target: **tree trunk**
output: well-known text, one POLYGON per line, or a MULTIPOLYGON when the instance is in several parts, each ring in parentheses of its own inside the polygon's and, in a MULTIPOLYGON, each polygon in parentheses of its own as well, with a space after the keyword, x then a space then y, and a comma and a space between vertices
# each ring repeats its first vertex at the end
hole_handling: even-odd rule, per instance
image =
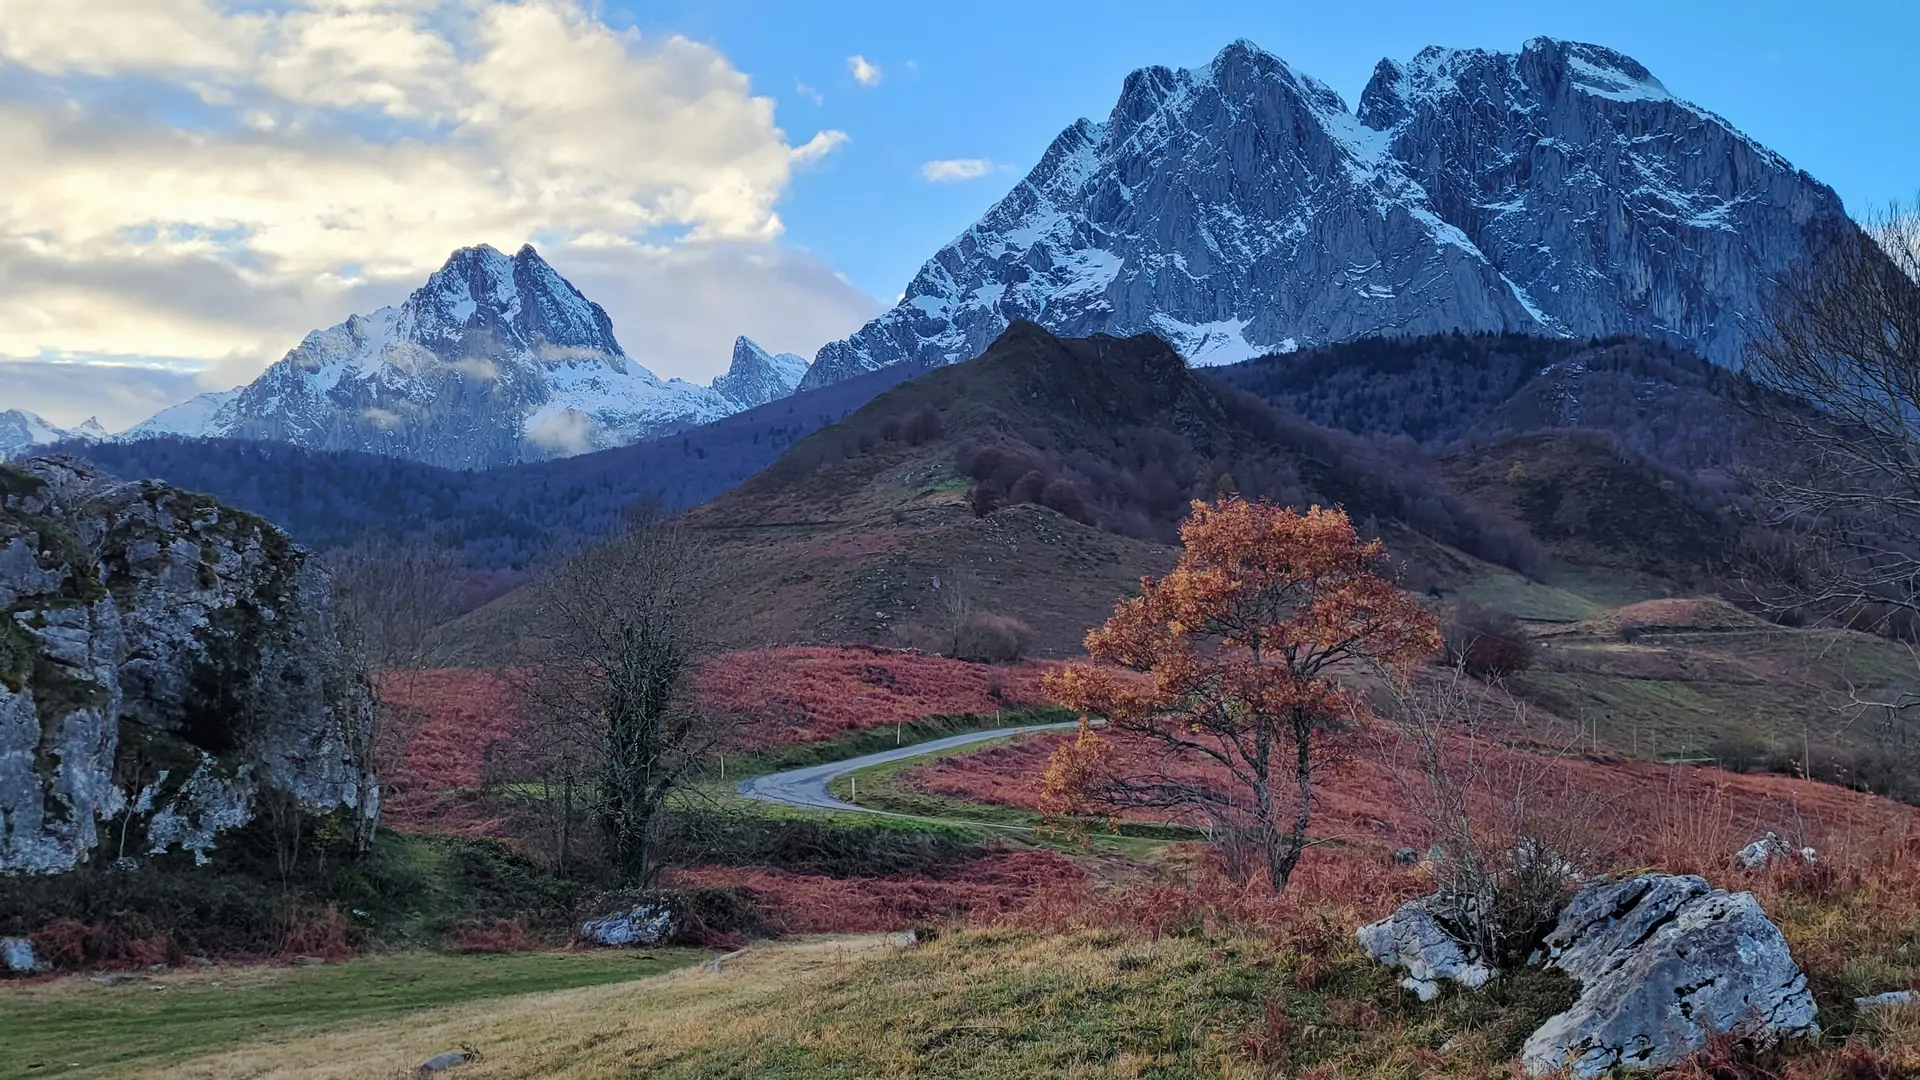
POLYGON ((1269 847, 1270 881, 1276 893, 1284 892, 1306 846, 1311 812, 1311 747, 1312 719, 1297 713, 1291 720, 1291 734, 1296 748, 1295 777, 1298 787, 1298 807, 1292 829, 1283 845, 1275 835, 1269 847))

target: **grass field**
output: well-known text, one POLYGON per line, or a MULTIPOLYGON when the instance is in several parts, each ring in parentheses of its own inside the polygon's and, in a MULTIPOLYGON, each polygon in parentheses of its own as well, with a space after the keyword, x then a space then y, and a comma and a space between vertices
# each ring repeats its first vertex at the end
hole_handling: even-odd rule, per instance
POLYGON ((1387 971, 1339 943, 1330 962, 1311 961, 1282 942, 1241 934, 1167 936, 1152 940, 1114 929, 1048 933, 991 928, 959 931, 914 949, 896 950, 885 937, 842 938, 755 949, 713 972, 693 968, 642 981, 450 1005, 405 1016, 370 1017, 307 1036, 284 1031, 198 1057, 121 1073, 203 1080, 337 1080, 393 1077, 434 1053, 465 1045, 480 1054, 461 1080, 512 1078, 798 1078, 1213 1077, 1292 1075, 1295 1068, 1340 1066, 1342 1076, 1405 1077, 1432 1075, 1436 1047, 1458 1035, 1448 1075, 1477 1075, 1567 996, 1558 979, 1514 979, 1487 995, 1455 995, 1432 1007, 1411 1005, 1387 971))
POLYGON ((227 967, 172 972, 117 986, 100 986, 78 976, 0 988, 0 1029, 5 1030, 5 1053, 0 1054, 0 1078, 160 1075, 162 1066, 248 1044, 276 1043, 321 1032, 386 1024, 407 1028, 419 1011, 480 1002, 491 1008, 503 999, 561 989, 627 982, 693 964, 705 955, 693 950, 657 950, 649 952, 549 952, 480 956, 411 952, 318 967, 227 967))

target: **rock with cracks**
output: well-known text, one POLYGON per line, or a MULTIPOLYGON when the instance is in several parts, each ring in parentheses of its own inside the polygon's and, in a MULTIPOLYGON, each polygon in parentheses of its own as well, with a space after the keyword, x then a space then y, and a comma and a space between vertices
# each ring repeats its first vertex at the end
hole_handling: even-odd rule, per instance
POLYGON ((579 939, 582 943, 604 947, 654 947, 667 944, 678 936, 682 928, 676 914, 667 905, 649 903, 638 905, 624 912, 618 912, 585 922, 580 928, 579 939))
POLYGON ((1596 1077, 1616 1069, 1646 1069, 1672 1065, 1704 1046, 1710 1035, 1732 1032, 1761 1045, 1817 1033, 1815 1003, 1785 941, 1750 894, 1715 890, 1699 877, 1651 874, 1592 886, 1575 895, 1536 955, 1536 961, 1568 972, 1582 985, 1574 1006, 1546 1021, 1525 1043, 1521 1059, 1530 1075, 1553 1074, 1568 1068, 1575 1077, 1596 1077))
POLYGON ((1401 984, 1426 1002, 1438 996, 1441 981, 1455 981, 1472 990, 1485 984, 1496 972, 1473 957, 1468 947, 1446 931, 1433 912, 1434 897, 1407 902, 1383 920, 1360 928, 1356 933, 1363 947, 1377 961, 1409 971, 1401 984))

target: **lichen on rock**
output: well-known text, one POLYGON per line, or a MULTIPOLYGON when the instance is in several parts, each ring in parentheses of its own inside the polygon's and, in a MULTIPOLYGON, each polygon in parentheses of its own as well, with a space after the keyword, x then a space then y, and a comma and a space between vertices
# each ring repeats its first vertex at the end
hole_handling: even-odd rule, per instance
POLYGON ((378 811, 378 789, 351 749, 371 710, 371 690, 356 658, 342 642, 330 579, 323 568, 266 521, 156 482, 123 482, 64 459, 44 459, 0 467, 0 873, 64 872, 104 853, 108 860, 184 849, 203 863, 216 846, 216 834, 249 821, 258 791, 278 790, 317 812, 347 807, 369 821, 378 811), (137 831, 146 842, 129 851, 126 838, 137 831))

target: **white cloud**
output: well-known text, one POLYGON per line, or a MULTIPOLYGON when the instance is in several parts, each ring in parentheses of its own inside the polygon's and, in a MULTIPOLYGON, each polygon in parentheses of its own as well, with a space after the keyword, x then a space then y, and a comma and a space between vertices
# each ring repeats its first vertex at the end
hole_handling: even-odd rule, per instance
POLYGON ((990 160, 974 158, 933 160, 923 163, 920 170, 924 180, 939 183, 962 182, 985 177, 994 167, 990 160))
POLYGON ((803 81, 795 81, 795 93, 811 101, 812 105, 819 106, 824 104, 824 98, 820 91, 803 81))
MULTIPOLYGON (((786 337, 845 333, 874 305, 817 263, 780 248, 778 204, 796 170, 831 153, 847 136, 823 130, 796 144, 774 121, 774 108, 717 49, 682 38, 614 30, 576 0, 299 0, 283 8, 241 10, 209 0, 0 1, 0 170, 0 358, 40 362, 52 357, 154 361, 221 389, 251 377, 311 329, 401 298, 455 248, 487 241, 508 251, 531 239, 566 273, 568 253, 601 252, 593 263, 657 282, 663 264, 704 266, 677 292, 788 287, 794 296, 767 299, 799 320, 786 337), (793 273, 769 274, 738 258, 700 255, 713 245, 754 250, 793 273), (825 303, 819 318, 801 313, 807 303, 825 303)), ((688 326, 696 311, 738 308, 689 297, 676 309, 582 288, 608 308, 630 353, 670 375, 684 350, 648 348, 652 340, 715 339, 719 365, 739 327, 688 326)), ((16 403, 12 380, 0 388, 0 409, 16 403)))
POLYGON ((856 54, 847 58, 847 66, 856 81, 862 86, 871 87, 877 86, 882 81, 882 71, 878 65, 869 61, 861 55, 856 54))
POLYGON ((577 455, 592 449, 593 420, 585 414, 569 408, 561 411, 537 414, 528 425, 525 434, 530 441, 564 455, 577 455))

